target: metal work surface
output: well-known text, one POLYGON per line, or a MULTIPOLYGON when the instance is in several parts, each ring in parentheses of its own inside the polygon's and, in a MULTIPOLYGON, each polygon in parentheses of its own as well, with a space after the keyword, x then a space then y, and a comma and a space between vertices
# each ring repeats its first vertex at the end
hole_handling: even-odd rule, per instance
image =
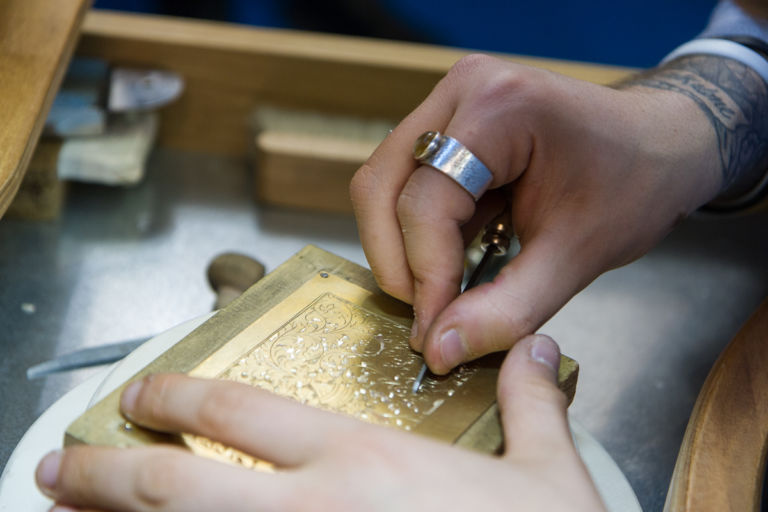
MULTIPOLYGON (((59 222, 41 223, 0 220, 0 316, 2 357, 0 361, 0 466, 4 466, 16 443, 36 417, 67 391, 96 371, 82 370, 30 382, 25 379, 25 368, 42 360, 81 347, 153 335, 210 310, 215 298, 204 277, 210 259, 223 251, 240 251, 258 258, 271 270, 309 242, 360 264, 366 264, 352 217, 260 208, 253 203, 250 172, 242 161, 162 150, 152 156, 147 180, 137 188, 121 189, 79 185, 71 186, 66 209, 59 222)), ((656 249, 637 262, 604 275, 573 300, 541 330, 557 339, 564 352, 581 362, 581 375, 571 414, 605 446, 627 476, 646 511, 661 510, 683 432, 698 391, 719 352, 768 292, 768 212, 748 218, 686 221, 656 249)))

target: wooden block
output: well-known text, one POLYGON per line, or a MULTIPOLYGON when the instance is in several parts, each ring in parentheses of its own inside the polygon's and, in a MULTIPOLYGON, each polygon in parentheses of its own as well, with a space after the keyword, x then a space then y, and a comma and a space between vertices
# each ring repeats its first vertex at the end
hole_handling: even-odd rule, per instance
POLYGON ((147 160, 155 141, 159 116, 154 112, 135 112, 128 115, 114 113, 105 133, 88 137, 72 137, 64 140, 57 165, 58 174, 61 179, 118 186, 135 185, 143 179, 147 160))
POLYGON ((338 147, 348 145, 334 140, 325 145, 325 149, 337 148, 337 153, 329 155, 304 151, 296 151, 296 144, 302 144, 306 150, 319 141, 315 139, 288 134, 272 133, 264 133, 256 137, 256 148, 257 153, 255 175, 256 197, 262 202, 274 205, 341 213, 352 213, 352 207, 348 192, 350 180, 359 167, 376 147, 338 147))
MULTIPOLYGON (((498 369, 503 356, 493 355, 469 364, 444 377, 428 378, 417 395, 410 388, 424 360, 407 346, 412 316, 411 308, 379 291, 369 270, 311 246, 301 251, 137 374, 131 380, 159 372, 185 372, 196 376, 232 380, 263 388, 316 407, 343 413, 369 422, 409 431, 486 452, 497 452, 502 442, 498 413, 494 407, 498 369)), ((65 444, 81 443, 132 446, 165 441, 182 445, 200 454, 260 468, 263 463, 207 439, 185 435, 171 436, 127 425, 117 408, 124 384, 74 422, 67 430, 65 444)), ((572 398, 578 370, 576 363, 564 356, 561 363, 560 386, 572 398)))
POLYGON ((332 212, 351 213, 352 209, 348 191, 351 178, 360 166, 384 138, 394 124, 383 120, 369 120, 346 116, 336 116, 274 108, 262 107, 256 112, 255 127, 258 133, 255 138, 256 153, 255 174, 256 196, 260 201, 271 204, 332 212))

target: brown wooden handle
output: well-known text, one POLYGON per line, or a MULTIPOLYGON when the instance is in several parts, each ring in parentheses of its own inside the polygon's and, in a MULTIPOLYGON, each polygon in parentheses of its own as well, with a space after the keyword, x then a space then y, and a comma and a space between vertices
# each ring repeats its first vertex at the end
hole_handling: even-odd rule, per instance
POLYGON ((207 275, 209 283, 218 296, 214 306, 215 310, 223 308, 263 277, 265 272, 264 266, 258 261, 248 256, 237 253, 223 253, 214 258, 208 266, 207 275))
POLYGON ((688 424, 673 475, 664 510, 671 512, 693 511, 712 512, 733 511, 746 512, 759 510, 761 499, 768 441, 768 299, 758 309, 730 343, 715 363, 700 393, 688 424))

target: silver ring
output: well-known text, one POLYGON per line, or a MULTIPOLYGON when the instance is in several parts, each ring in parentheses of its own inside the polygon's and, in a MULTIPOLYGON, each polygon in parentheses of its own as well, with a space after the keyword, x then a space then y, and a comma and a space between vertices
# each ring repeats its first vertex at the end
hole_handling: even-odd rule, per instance
POLYGON ((476 156, 457 140, 451 137, 443 135, 436 131, 427 131, 418 137, 413 147, 413 157, 419 162, 430 166, 442 172, 451 178, 470 194, 476 202, 489 186, 493 178, 492 173, 476 156))

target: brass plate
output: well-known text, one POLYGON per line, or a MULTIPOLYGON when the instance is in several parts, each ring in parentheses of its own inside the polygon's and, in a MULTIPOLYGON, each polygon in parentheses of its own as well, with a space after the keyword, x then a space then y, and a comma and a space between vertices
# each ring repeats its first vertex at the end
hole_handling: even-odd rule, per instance
MULTIPOLYGON (((343 413, 368 422, 404 430, 485 451, 498 450, 502 440, 495 404, 495 384, 501 357, 488 357, 462 367, 447 376, 427 379, 418 395, 409 390, 424 360, 408 346, 411 318, 410 308, 378 291, 368 270, 310 246, 255 285, 241 297, 189 335, 135 376, 168 371, 182 371, 194 376, 232 380, 260 387, 315 407, 343 413)), ((263 466, 258 460, 207 439, 189 435, 171 436, 128 425, 118 411, 119 397, 124 385, 93 407, 71 425, 64 443, 136 445, 158 442, 171 442, 185 445, 197 453, 249 466, 263 466)), ((576 363, 565 358, 560 381, 575 384, 576 363)))

